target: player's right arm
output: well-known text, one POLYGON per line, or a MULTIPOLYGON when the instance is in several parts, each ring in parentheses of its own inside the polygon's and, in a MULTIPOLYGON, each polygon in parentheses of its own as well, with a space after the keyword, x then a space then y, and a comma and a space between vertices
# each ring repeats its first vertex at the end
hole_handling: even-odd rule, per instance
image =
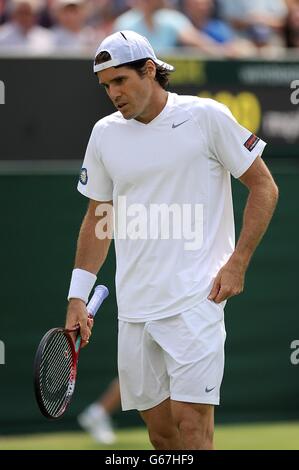
MULTIPOLYGON (((102 202, 90 200, 89 205, 81 226, 78 239, 75 261, 75 267, 89 272, 93 274, 97 274, 106 259, 111 241, 111 233, 106 229, 106 236, 103 236, 103 230, 100 237, 96 229, 99 222, 105 217, 108 226, 112 226, 113 219, 112 210, 101 210, 101 208, 108 208, 112 209, 112 201, 106 202, 102 202), (104 214, 99 217, 98 213, 104 214)), ((69 299, 69 303, 67 311, 66 322, 66 328, 71 329, 75 328, 79 323, 80 327, 80 333, 83 341, 82 346, 86 345, 91 334, 92 322, 88 317, 85 301, 75 297, 69 299)))

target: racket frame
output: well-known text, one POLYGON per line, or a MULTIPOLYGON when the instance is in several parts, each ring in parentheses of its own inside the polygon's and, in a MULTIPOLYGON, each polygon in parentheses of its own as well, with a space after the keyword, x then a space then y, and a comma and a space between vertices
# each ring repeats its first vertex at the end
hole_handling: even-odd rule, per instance
POLYGON ((78 330, 69 330, 61 327, 57 327, 50 330, 45 334, 41 340, 37 350, 34 362, 34 384, 35 396, 42 414, 49 419, 53 419, 54 420, 60 418, 65 412, 70 402, 74 392, 77 373, 77 367, 81 343, 81 337, 78 333, 75 344, 70 334, 71 332, 80 331, 78 330), (40 382, 40 366, 45 347, 51 338, 59 332, 62 333, 66 338, 71 349, 72 359, 72 365, 70 371, 69 383, 63 405, 60 409, 58 413, 53 416, 46 409, 41 391, 40 382))
MULTIPOLYGON (((34 361, 34 385, 35 395, 39 408, 43 415, 49 419, 58 419, 64 414, 69 405, 74 392, 77 374, 77 369, 79 354, 81 347, 82 339, 80 333, 80 325, 74 329, 67 329, 60 327, 51 329, 44 335, 39 344, 34 361), (58 332, 60 332, 64 334, 71 348, 72 360, 72 365, 70 371, 69 382, 63 405, 61 407, 59 411, 55 415, 51 414, 47 411, 43 401, 40 384, 40 365, 45 347, 51 337, 58 332), (77 336, 74 340, 70 334, 77 332, 77 336)), ((109 291, 106 286, 98 285, 95 290, 93 295, 87 306, 88 318, 93 319, 102 303, 109 294, 109 291)))

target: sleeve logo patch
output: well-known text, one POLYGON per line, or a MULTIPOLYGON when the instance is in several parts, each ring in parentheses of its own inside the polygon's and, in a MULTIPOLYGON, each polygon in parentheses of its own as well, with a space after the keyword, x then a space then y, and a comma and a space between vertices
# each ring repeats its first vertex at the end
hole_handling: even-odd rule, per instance
POLYGON ((79 175, 79 180, 81 184, 86 185, 88 181, 88 177, 87 170, 86 168, 81 168, 80 177, 79 175))
POLYGON ((255 147, 259 141, 261 139, 254 134, 251 134, 251 135, 244 144, 244 145, 247 149, 247 150, 251 152, 255 147))

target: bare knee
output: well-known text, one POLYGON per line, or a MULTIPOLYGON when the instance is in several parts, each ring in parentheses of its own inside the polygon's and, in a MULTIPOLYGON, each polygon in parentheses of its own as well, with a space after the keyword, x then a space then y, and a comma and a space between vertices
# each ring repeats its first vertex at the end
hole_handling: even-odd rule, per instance
POLYGON ((184 448, 189 449, 198 449, 196 450, 205 449, 213 449, 213 444, 214 430, 206 420, 192 420, 188 419, 184 419, 179 422, 178 426, 181 440, 184 444, 184 448))
POLYGON ((171 415, 170 399, 168 398, 158 405, 148 410, 142 411, 141 415, 147 426, 150 440, 154 448, 158 450, 169 450, 180 449, 179 433, 177 425, 173 420, 172 413, 171 415))
POLYGON ((149 431, 149 435, 150 441, 153 447, 157 450, 165 449, 168 447, 166 447, 168 439, 168 437, 161 434, 155 431, 149 431))
POLYGON ((175 427, 167 431, 149 430, 149 436, 151 443, 156 450, 171 450, 180 448, 179 443, 179 430, 175 427))
POLYGON ((196 450, 203 449, 213 449, 214 419, 214 409, 212 405, 201 405, 178 402, 173 402, 173 413, 175 421, 178 427, 181 441, 184 449, 192 449, 196 450))

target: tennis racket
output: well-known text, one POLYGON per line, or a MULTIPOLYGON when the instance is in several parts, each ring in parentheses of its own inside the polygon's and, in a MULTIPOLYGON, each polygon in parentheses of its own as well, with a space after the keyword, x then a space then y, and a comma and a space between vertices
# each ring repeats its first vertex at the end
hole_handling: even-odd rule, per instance
MULTIPOLYGON (((50 419, 56 419, 62 416, 65 412, 70 403, 74 391, 77 373, 77 368, 80 349, 82 340, 78 328, 78 334, 74 343, 70 333, 74 331, 61 328, 53 328, 44 335, 38 347, 35 358, 34 365, 34 386, 36 399, 40 410, 43 415, 50 419)), ((108 289, 104 285, 100 285, 95 288, 93 296, 87 306, 88 318, 94 318, 100 306, 109 293, 108 289)))

